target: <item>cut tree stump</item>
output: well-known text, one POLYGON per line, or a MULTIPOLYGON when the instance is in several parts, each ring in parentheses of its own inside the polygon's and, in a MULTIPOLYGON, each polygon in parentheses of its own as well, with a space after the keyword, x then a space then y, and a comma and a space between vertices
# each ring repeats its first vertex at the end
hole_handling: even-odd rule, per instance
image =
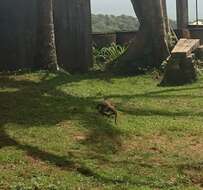
POLYGON ((161 85, 180 85, 193 82, 197 79, 197 76, 195 66, 195 62, 196 62, 194 53, 200 46, 200 40, 198 39, 180 39, 177 44, 172 51, 171 56, 167 64, 166 69, 161 85))
POLYGON ((180 39, 174 48, 171 53, 173 54, 171 55, 182 55, 187 57, 188 56, 197 49, 200 45, 200 40, 198 39, 180 39))

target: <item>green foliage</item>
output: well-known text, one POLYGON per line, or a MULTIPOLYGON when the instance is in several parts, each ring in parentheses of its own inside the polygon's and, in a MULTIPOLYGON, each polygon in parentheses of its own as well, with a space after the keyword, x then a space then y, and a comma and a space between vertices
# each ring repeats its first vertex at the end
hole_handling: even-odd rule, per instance
MULTIPOLYGON (((117 16, 113 15, 106 15, 100 14, 96 15, 92 14, 92 31, 95 32, 99 32, 103 33, 110 32, 131 31, 135 31, 139 29, 139 25, 140 25, 138 20, 136 17, 124 15, 117 16)), ((178 27, 176 27, 176 22, 172 20, 170 20, 170 23, 171 25, 174 29, 178 27)))
POLYGON ((97 15, 92 15, 92 28, 93 32, 104 32, 102 33, 109 32, 126 31, 133 31, 138 30, 139 26, 139 21, 135 17, 123 15, 119 16, 109 15, 105 15, 99 14, 97 15))
POLYGON ((121 46, 114 43, 113 43, 108 47, 104 47, 100 49, 93 47, 93 57, 94 61, 93 61, 95 66, 101 68, 99 69, 105 70, 106 67, 110 64, 111 64, 122 55, 126 52, 127 48, 126 46, 121 46))
POLYGON ((202 75, 203 73, 203 61, 198 59, 196 59, 194 65, 195 63, 195 67, 197 74, 202 75))
POLYGON ((54 74, 43 72, 36 73, 0 76, 0 190, 26 190, 30 189, 51 190, 87 190, 91 189, 106 190, 151 190, 155 189, 168 190, 200 190, 202 185, 203 173, 202 159, 203 161, 202 149, 203 129, 202 131, 203 115, 202 111, 203 103, 203 77, 195 84, 176 87, 157 87, 157 81, 153 80, 151 75, 124 77, 91 73, 84 75, 70 75, 54 74), (119 112, 117 126, 114 125, 114 121, 109 118, 105 118, 97 113, 95 107, 103 98, 108 98, 114 102, 119 112))
POLYGON ((123 47, 114 43, 112 44, 110 45, 112 46, 102 48, 100 52, 103 56, 105 60, 105 63, 110 63, 117 59, 118 58, 123 54, 126 52, 127 49, 124 45, 123 47))

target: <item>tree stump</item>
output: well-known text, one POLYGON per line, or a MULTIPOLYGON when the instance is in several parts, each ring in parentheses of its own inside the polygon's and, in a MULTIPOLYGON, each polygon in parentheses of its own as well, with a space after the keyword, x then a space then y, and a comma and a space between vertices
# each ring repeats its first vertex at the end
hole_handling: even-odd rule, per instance
POLYGON ((196 63, 195 55, 193 52, 197 50, 200 45, 200 40, 196 39, 180 39, 179 41, 173 50, 170 58, 166 67, 166 69, 165 74, 161 83, 161 85, 182 85, 188 83, 190 83, 196 81, 197 77, 197 75, 195 67, 195 61, 196 63))

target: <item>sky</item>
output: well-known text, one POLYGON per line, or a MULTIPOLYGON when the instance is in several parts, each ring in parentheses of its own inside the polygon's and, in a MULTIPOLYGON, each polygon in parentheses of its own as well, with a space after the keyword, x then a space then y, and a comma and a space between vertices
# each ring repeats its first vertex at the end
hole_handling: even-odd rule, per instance
MULTIPOLYGON (((120 15, 122 14, 135 16, 130 0, 91 0, 92 13, 99 14, 99 13, 104 14, 109 14, 120 15)), ((176 17, 176 0, 167 0, 168 14, 170 18, 175 19, 176 17)), ((188 0, 189 2, 189 14, 190 20, 194 20, 195 18, 196 13, 195 12, 196 7, 195 4, 196 0, 188 0)), ((198 0, 199 2, 199 18, 203 19, 203 9, 201 9, 203 6, 203 0, 198 0)))

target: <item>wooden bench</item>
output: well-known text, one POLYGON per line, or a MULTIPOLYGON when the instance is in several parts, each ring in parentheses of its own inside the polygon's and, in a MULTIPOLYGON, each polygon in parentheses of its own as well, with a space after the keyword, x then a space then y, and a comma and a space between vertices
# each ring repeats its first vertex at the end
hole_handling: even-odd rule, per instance
POLYGON ((171 53, 173 57, 174 56, 179 55, 186 57, 190 56, 192 52, 193 52, 199 48, 200 44, 200 40, 198 39, 187 39, 181 38, 183 39, 180 39, 174 48, 171 53))

